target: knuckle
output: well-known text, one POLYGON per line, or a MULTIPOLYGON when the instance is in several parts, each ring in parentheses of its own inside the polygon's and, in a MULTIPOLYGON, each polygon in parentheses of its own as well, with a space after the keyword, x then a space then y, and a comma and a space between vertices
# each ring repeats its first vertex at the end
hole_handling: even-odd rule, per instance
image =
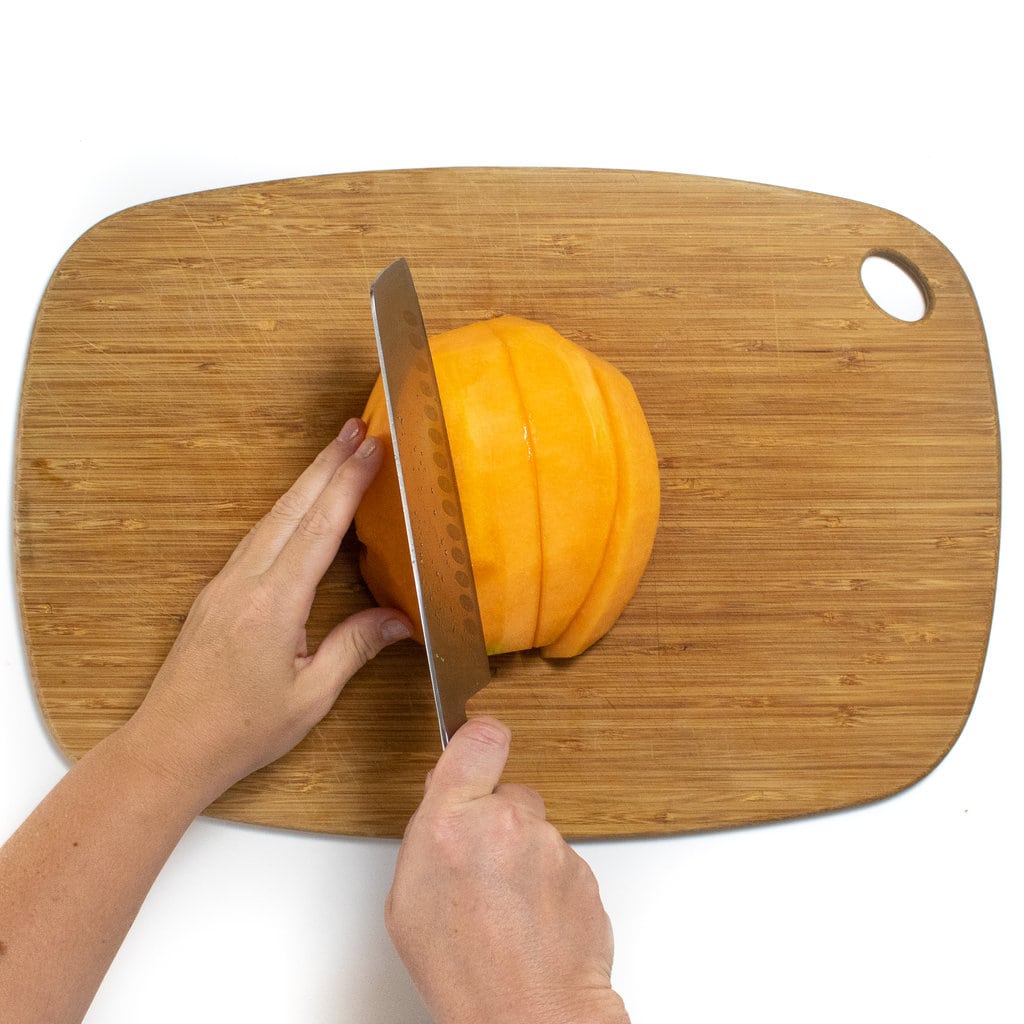
POLYGON ((253 582, 246 590, 241 602, 241 611, 240 618, 245 626, 264 623, 276 619, 278 608, 278 597, 276 591, 271 584, 262 578, 253 582))
POLYGON ((431 816, 419 823, 420 840, 426 843, 430 849, 435 862, 451 868, 459 867, 465 859, 467 844, 463 830, 454 816, 446 814, 431 815, 431 816))
POLYGON ((367 631, 359 629, 353 629, 346 636, 344 645, 352 661, 361 665, 371 660, 379 652, 380 646, 367 631))
POLYGON ((518 843, 529 831, 533 823, 525 810, 519 803, 508 800, 494 801, 491 823, 492 830, 495 835, 502 843, 510 845, 518 843))
POLYGON ((538 814, 542 819, 545 815, 545 805, 544 800, 540 793, 525 785, 517 783, 503 783, 499 788, 498 792, 505 794, 509 798, 517 801, 524 809, 528 809, 538 814))
POLYGON ((270 514, 274 519, 289 521, 293 521, 302 517, 305 511, 305 503, 300 495, 292 489, 283 494, 275 501, 270 514))
POLYGON ((364 459, 355 457, 347 460, 336 469, 332 477, 331 485, 347 498, 359 498, 369 485, 373 475, 369 468, 369 463, 364 459))
POLYGON ((189 611, 186 621, 189 625, 196 626, 214 621, 223 617, 223 609, 231 601, 231 587, 223 575, 218 575, 207 582, 198 593, 189 611))
POLYGON ((600 900, 599 884, 593 871, 583 858, 567 847, 571 855, 570 860, 575 876, 575 882, 582 893, 594 900, 600 900))
POLYGON ((339 437, 334 437, 330 443, 318 452, 313 461, 313 465, 319 469, 335 462, 340 452, 345 449, 339 437))
POLYGON ((468 739, 482 747, 491 749, 496 748, 502 748, 508 745, 511 738, 511 734, 507 727, 495 719, 484 717, 477 717, 472 719, 468 725, 463 727, 468 739))
POLYGON ((322 503, 317 502, 307 511, 300 521, 300 529, 304 535, 313 540, 319 540, 329 535, 332 531, 333 523, 329 513, 322 503))
POLYGON ((222 576, 218 575, 207 581, 197 595, 192 606, 192 610, 197 613, 204 613, 219 603, 220 593, 223 588, 222 576))

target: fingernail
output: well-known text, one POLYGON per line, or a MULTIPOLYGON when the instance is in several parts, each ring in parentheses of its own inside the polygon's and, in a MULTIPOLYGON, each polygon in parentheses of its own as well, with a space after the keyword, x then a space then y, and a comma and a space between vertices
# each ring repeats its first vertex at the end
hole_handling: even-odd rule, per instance
POLYGON ((353 418, 346 422, 339 434, 340 441, 351 442, 358 436, 361 426, 361 420, 353 418))
POLYGON ((408 627, 402 620, 392 619, 383 623, 380 630, 382 638, 389 643, 403 639, 409 636, 410 632, 408 627))
POLYGON ((356 451, 356 454, 360 457, 365 459, 371 457, 375 452, 378 446, 378 442, 376 438, 372 437, 366 437, 356 451))

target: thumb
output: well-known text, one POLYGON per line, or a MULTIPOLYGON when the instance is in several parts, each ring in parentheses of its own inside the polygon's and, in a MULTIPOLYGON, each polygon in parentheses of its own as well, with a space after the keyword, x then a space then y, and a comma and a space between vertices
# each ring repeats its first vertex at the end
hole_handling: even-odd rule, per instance
POLYGON ((497 719, 482 716, 472 718, 453 735, 431 774, 424 802, 465 803, 490 795, 498 785, 509 754, 511 734, 508 728, 497 719))
POLYGON ((316 679, 321 686, 333 691, 332 702, 343 687, 355 673, 387 646, 410 635, 409 622, 405 616, 393 609, 372 608, 355 613, 334 627, 321 643, 309 662, 307 673, 316 679))

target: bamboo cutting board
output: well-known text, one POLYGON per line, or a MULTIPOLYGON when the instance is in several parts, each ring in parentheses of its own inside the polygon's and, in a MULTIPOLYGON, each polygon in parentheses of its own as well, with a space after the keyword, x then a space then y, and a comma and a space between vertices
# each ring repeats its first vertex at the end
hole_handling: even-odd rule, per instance
MULTIPOLYGON (((927 774, 955 742, 974 700, 991 621, 999 528, 999 435, 984 331, 968 281, 949 252, 920 227, 888 211, 829 197, 745 183, 667 174, 561 169, 446 169, 339 175, 252 185, 153 202, 118 213, 89 230, 60 261, 42 300, 27 360, 18 434, 14 528, 23 623, 40 706, 57 743, 75 758, 127 719, 142 698, 196 595, 241 538, 350 414, 358 414, 378 370, 367 292, 374 275, 400 254, 410 259, 430 333, 507 312, 546 322, 616 364, 634 383, 660 454, 663 511, 652 559, 635 598, 607 638, 567 665, 523 653, 491 658, 492 682, 469 707, 505 719, 515 736, 506 778, 539 788, 555 824, 571 837, 671 833, 774 820, 862 803, 899 791, 927 774), (871 253, 889 253, 917 277, 928 299, 925 318, 910 324, 884 314, 863 291, 860 264, 871 253)), ((387 651, 352 680, 329 715, 293 753, 235 786, 209 813, 269 825, 360 835, 400 836, 440 748, 423 651, 409 641, 387 651)), ((349 538, 324 582, 309 625, 313 643, 339 618, 369 603, 349 538)))

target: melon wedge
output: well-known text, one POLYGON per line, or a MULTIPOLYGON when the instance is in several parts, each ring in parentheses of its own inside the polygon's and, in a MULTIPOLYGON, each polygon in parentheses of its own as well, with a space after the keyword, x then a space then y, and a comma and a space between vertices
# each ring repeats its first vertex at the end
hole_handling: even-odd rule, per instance
POLYGON ((543 647, 541 654, 548 658, 569 658, 584 651, 610 630, 634 594, 650 558, 656 533, 660 509, 660 489, 657 456, 646 419, 630 382, 614 367, 588 353, 594 373, 603 394, 612 427, 618 466, 618 490, 612 525, 600 568, 591 588, 575 615, 557 639, 543 647))
POLYGON ((535 632, 531 646, 545 646, 560 637, 593 585, 605 549, 616 502, 617 460, 602 394, 583 349, 571 343, 549 327, 507 315, 489 323, 508 350, 525 415, 535 472, 540 524, 540 598, 535 632))

